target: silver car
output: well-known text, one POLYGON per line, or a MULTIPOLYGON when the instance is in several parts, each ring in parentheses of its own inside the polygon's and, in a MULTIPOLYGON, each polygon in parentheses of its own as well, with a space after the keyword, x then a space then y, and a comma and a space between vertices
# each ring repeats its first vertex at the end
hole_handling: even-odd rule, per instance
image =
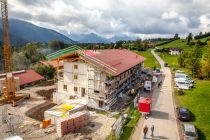
POLYGON ((183 133, 182 137, 183 135, 182 140, 198 140, 198 134, 196 129, 194 125, 189 123, 183 123, 182 126, 182 135, 183 133))

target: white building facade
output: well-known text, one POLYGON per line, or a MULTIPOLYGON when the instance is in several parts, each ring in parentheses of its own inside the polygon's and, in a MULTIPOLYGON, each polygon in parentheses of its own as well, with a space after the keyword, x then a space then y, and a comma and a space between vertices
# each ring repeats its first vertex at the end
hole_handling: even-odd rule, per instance
MULTIPOLYGON (((85 101, 89 107, 96 109, 103 110, 109 110, 112 105, 116 102, 118 94, 127 92, 141 80, 141 72, 143 68, 144 64, 144 60, 141 56, 141 60, 131 67, 127 66, 130 62, 123 62, 127 58, 123 58, 119 64, 115 65, 120 70, 126 66, 126 68, 123 72, 119 72, 114 75, 110 73, 100 66, 96 64, 90 63, 82 59, 77 59, 73 61, 65 60, 64 63, 63 76, 59 78, 58 83, 58 87, 57 92, 54 93, 53 97, 53 101, 58 104, 65 103, 66 100, 81 99, 85 101)), ((115 61, 111 61, 112 63, 115 61)), ((136 58, 137 60, 137 55, 136 58)), ((135 56, 134 59, 135 61, 135 56)))

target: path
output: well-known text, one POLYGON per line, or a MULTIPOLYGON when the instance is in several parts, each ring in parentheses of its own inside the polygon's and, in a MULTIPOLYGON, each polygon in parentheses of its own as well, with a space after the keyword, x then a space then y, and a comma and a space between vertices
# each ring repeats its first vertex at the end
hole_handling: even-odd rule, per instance
POLYGON ((154 123, 155 129, 154 136, 153 140, 162 140, 166 139, 175 140, 180 140, 178 131, 178 127, 176 121, 172 91, 172 77, 170 69, 168 67, 164 67, 164 61, 152 50, 151 52, 159 62, 161 65, 164 75, 162 87, 159 90, 158 88, 154 89, 154 93, 152 98, 153 102, 152 107, 152 111, 150 116, 149 119, 145 120, 141 119, 138 123, 138 124, 132 136, 132 140, 142 140, 143 138, 143 129, 142 131, 143 126, 147 125, 149 128, 149 135, 146 136, 151 139, 150 135, 151 133, 150 128, 154 123))

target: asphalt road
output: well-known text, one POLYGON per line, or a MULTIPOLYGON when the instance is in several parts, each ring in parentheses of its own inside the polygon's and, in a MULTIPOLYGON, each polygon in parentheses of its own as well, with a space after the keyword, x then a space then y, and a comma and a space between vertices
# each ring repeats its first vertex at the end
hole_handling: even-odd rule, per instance
POLYGON ((172 92, 172 77, 170 69, 168 67, 164 67, 164 61, 152 50, 151 52, 159 62, 161 66, 163 73, 162 86, 159 88, 154 88, 152 99, 153 103, 152 104, 152 109, 150 117, 147 119, 140 119, 132 136, 132 140, 143 140, 143 128, 146 124, 147 125, 149 129, 147 136, 148 139, 158 140, 162 140, 166 139, 171 140, 180 140, 179 136, 177 123, 176 121, 174 104, 172 92), (155 128, 154 133, 154 137, 151 137, 151 131, 150 129, 153 124, 155 128))

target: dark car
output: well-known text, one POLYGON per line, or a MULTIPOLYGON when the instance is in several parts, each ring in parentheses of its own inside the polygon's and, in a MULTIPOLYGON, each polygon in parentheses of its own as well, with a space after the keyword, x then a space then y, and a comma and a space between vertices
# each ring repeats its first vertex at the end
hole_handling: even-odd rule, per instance
POLYGON ((177 109, 177 115, 179 119, 179 120, 184 121, 189 121, 190 119, 190 113, 188 109, 186 108, 180 107, 178 108, 177 109))
POLYGON ((168 67, 168 63, 164 63, 164 67, 168 67))

